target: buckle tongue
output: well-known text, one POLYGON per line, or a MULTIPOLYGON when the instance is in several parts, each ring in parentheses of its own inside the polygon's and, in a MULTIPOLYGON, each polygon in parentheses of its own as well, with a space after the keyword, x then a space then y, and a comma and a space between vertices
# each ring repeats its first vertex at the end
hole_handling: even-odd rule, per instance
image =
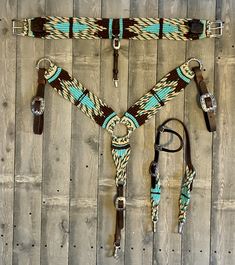
POLYGON ((208 34, 211 38, 216 37, 220 37, 222 36, 222 32, 224 25, 223 27, 223 22, 221 20, 217 20, 215 21, 210 21, 208 25, 208 29, 207 32, 208 34))
POLYGON ((215 99, 214 95, 210 93, 207 93, 200 96, 200 103, 203 111, 206 112, 215 112, 217 107, 216 99, 215 99), (207 105, 206 100, 209 99, 210 99, 211 103, 211 105, 209 108, 207 105))
POLYGON ((40 97, 34 97, 31 103, 31 109, 32 113, 36 116, 39 116, 43 114, 44 113, 45 105, 44 98, 40 97))

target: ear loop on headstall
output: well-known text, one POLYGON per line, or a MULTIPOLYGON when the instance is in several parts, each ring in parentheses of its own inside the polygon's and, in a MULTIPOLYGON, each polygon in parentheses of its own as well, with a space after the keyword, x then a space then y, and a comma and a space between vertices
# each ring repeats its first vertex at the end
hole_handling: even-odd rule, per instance
POLYGON ((151 163, 149 171, 151 176, 151 189, 150 193, 152 210, 152 214, 153 232, 156 232, 156 227, 158 220, 158 214, 160 201, 161 189, 159 173, 159 165, 158 163, 159 159, 159 155, 161 151, 165 152, 174 153, 180 151, 183 147, 184 143, 183 139, 180 134, 173 130, 164 126, 169 122, 173 120, 177 121, 183 126, 185 133, 186 140, 185 147, 185 157, 186 165, 185 174, 182 183, 181 188, 181 192, 179 202, 180 211, 179 214, 179 223, 178 232, 182 233, 183 226, 186 220, 186 214, 187 210, 190 200, 190 192, 191 194, 193 180, 195 176, 195 171, 193 166, 191 162, 191 153, 189 136, 188 131, 186 127, 183 122, 174 118, 170 119, 166 120, 163 124, 159 126, 157 130, 157 134, 155 140, 155 155, 154 159, 151 163), (168 149, 163 147, 160 143, 160 136, 165 132, 177 136, 180 142, 179 148, 174 149, 168 149))

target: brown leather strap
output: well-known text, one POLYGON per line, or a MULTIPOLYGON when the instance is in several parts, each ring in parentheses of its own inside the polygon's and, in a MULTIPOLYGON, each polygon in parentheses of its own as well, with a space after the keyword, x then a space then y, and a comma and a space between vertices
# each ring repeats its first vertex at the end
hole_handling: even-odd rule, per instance
POLYGON ((33 128, 33 132, 36 134, 42 134, 43 130, 44 117, 43 112, 44 114, 44 93, 46 81, 44 76, 45 72, 45 69, 43 68, 39 68, 38 73, 38 82, 37 91, 35 97, 33 97, 31 105, 31 109, 34 116, 33 128))
POLYGON ((124 190, 124 186, 122 185, 118 185, 117 188, 117 196, 115 201, 116 213, 116 224, 114 240, 114 257, 117 257, 118 254, 117 251, 120 250, 121 236, 121 231, 124 227, 124 213, 126 205, 125 204, 124 190))
POLYGON ((215 116, 216 104, 215 99, 213 95, 209 93, 205 82, 202 75, 202 71, 201 71, 200 67, 195 67, 191 70, 193 70, 195 74, 195 81, 200 95, 200 99, 202 107, 204 114, 206 125, 209 132, 217 131, 216 130, 216 114, 215 116), (203 110, 203 106, 204 104, 204 108, 203 110))
POLYGON ((120 40, 118 36, 115 36, 112 41, 113 41, 113 79, 115 87, 119 86, 118 85, 118 71, 119 73, 118 66, 118 61, 120 45, 120 40))

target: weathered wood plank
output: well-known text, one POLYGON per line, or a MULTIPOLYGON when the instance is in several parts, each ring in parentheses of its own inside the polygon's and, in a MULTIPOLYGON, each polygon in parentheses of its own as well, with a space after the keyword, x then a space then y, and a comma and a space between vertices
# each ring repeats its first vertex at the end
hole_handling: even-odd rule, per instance
MULTIPOLYGON (((132 149, 131 157, 129 162, 127 178, 127 194, 126 227, 125 264, 152 264, 153 235, 151 221, 151 213, 149 193, 150 186, 149 167, 152 157, 155 126, 155 119, 153 119, 137 130, 131 136, 131 145, 132 149)), ((135 103, 141 96, 151 89, 156 82, 157 41, 152 40, 150 41, 131 41, 129 52, 129 77, 128 100, 128 107, 135 103)), ((158 12, 158 8, 157 1, 131 1, 130 14, 131 17, 155 17, 158 12)))
MULTIPOLYGON (((99 127, 78 110, 73 107, 72 120, 71 159, 70 215, 70 241, 69 264, 87 264, 91 265, 96 264, 96 245, 97 213, 97 188, 99 169, 98 157, 99 153, 98 145, 99 133, 99 127)), ((100 74, 100 40, 75 40, 73 43, 73 73, 75 77, 79 77, 79 80, 89 89, 99 96, 100 74)), ((101 17, 101 2, 95 0, 88 2, 76 2, 74 8, 75 9, 74 16, 84 16, 101 17)))
POLYGON ((0 51, 0 67, 1 71, 0 80, 0 107, 1 105, 0 112, 1 123, 0 130, 1 139, 0 150, 0 202, 0 264, 11 265, 12 261, 13 225, 13 212, 14 190, 14 163, 15 141, 15 105, 16 61, 16 40, 12 36, 10 29, 11 23, 11 17, 12 15, 16 16, 17 10, 16 1, 7 1, 3 2, 0 2, 1 32, 0 51))
MULTIPOLYGON (((154 250, 154 264, 181 264, 181 237, 177 232, 178 228, 179 200, 181 179, 183 174, 183 158, 181 152, 177 154, 171 154, 163 153, 160 157, 160 171, 162 190, 159 214, 159 220, 156 234, 154 238, 155 243, 154 250), (175 185, 171 185, 172 181, 175 185)), ((177 41, 169 41, 159 41, 158 48, 158 57, 157 78, 158 80, 168 72, 184 62, 185 58, 185 42, 177 41)), ((159 1, 159 17, 177 17, 186 17, 187 5, 187 1, 183 0, 179 1, 159 1)), ((182 93, 159 112, 157 116, 157 126, 166 119, 172 117, 176 117, 183 120, 184 102, 184 95, 182 93)), ((175 124, 171 124, 178 132, 182 131, 180 126, 175 124)))
MULTIPOLYGON (((43 178, 42 199, 43 203, 42 210, 42 220, 41 231, 42 235, 41 254, 41 264, 68 264, 69 227, 69 196, 70 174, 70 153, 71 131, 71 109, 72 105, 57 94, 48 86, 45 95, 46 103, 44 136, 43 153, 44 160, 43 169, 43 178)), ((70 72, 72 71, 72 40, 59 40, 55 41, 49 40, 45 42, 45 55, 53 59, 58 64, 70 72)), ((46 2, 46 15, 69 16, 73 13, 73 0, 66 3, 61 0, 52 0, 46 2)))
MULTIPOLYGON (((102 130, 99 141, 100 145, 100 154, 104 154, 100 158, 99 164, 100 170, 99 182, 98 209, 97 260, 97 264, 101 265, 104 264, 124 264, 124 257, 122 253, 118 260, 114 261, 112 256, 113 252, 113 242, 114 238, 116 214, 113 202, 114 196, 116 192, 115 179, 115 169, 111 154, 111 136, 106 131, 102 130)), ((101 90, 100 94, 102 99, 103 99, 118 113, 123 113, 127 108, 127 96, 128 76, 128 41, 124 40, 121 41, 121 48, 119 52, 119 84, 118 89, 114 87, 112 79, 113 51, 110 40, 102 40, 101 45, 101 90)), ((102 17, 129 17, 129 1, 123 1, 125 0, 117 1, 112 0, 110 1, 102 1, 102 17)), ((125 237, 123 232, 122 241, 122 252, 124 249, 124 241, 125 237)))
MULTIPOLYGON (((19 37, 17 41, 17 58, 16 103, 16 135, 15 158, 15 183, 14 206, 14 229, 13 264, 40 264, 40 242, 41 210, 41 191, 42 169, 42 137, 33 134, 33 123, 32 114, 30 110, 30 106, 31 98, 35 95, 37 78, 35 68, 36 60, 43 55, 44 44, 42 40, 35 40, 31 38, 21 38, 19 37)), ((35 16, 34 10, 37 9, 37 15, 42 15, 44 10, 44 1, 27 1, 27 8, 25 8, 26 2, 19 1, 18 6, 18 17, 21 18, 35 16)))
POLYGON ((212 184, 212 202, 211 209, 212 213, 211 224, 211 264, 215 265, 230 264, 235 264, 235 225, 234 221, 235 213, 235 204, 234 159, 235 146, 234 142, 235 126, 234 122, 235 108, 235 92, 234 88, 235 76, 235 34, 234 30, 235 24, 235 1, 217 1, 217 17, 222 19, 225 23, 222 39, 216 42, 215 87, 215 91, 218 102, 218 120, 217 118, 218 130, 214 139, 213 156, 214 161, 213 166, 214 174, 212 184))
MULTIPOLYGON (((196 176, 193 187, 191 200, 186 223, 182 240, 182 264, 208 264, 210 252, 210 240, 209 236, 204 236, 210 234, 210 208, 211 196, 212 156, 212 134, 207 131, 202 110, 198 106, 197 88, 193 81, 185 92, 185 119, 190 135, 192 151, 192 158, 193 164, 196 170, 196 176)), ((214 55, 214 39, 206 39, 188 43, 187 56, 185 57, 196 57, 201 59, 204 65, 205 70, 203 73, 205 79, 208 84, 208 89, 213 92, 214 55)), ((188 0, 188 5, 188 17, 193 18, 197 17, 209 19, 213 21, 215 16, 215 0, 201 2, 188 0)))

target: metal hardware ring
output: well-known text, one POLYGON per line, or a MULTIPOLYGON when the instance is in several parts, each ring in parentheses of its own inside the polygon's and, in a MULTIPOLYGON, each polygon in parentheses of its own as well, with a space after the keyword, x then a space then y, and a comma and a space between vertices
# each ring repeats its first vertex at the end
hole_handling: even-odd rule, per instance
POLYGON ((202 62, 198 59, 193 57, 193 58, 188 59, 187 63, 189 66, 189 63, 194 61, 198 63, 201 71, 202 67, 203 69, 203 65, 202 62))
POLYGON ((40 66, 40 64, 44 61, 48 61, 50 65, 53 64, 51 60, 50 59, 45 57, 46 58, 43 58, 39 59, 36 65, 36 69, 39 70, 40 66))

